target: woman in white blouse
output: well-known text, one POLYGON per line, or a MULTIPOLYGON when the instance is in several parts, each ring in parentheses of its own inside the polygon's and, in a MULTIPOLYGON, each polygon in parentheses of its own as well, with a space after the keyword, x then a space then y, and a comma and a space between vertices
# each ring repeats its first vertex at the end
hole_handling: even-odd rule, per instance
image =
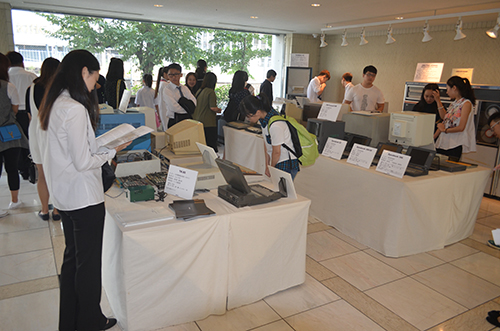
POLYGON ((48 90, 39 110, 39 122, 36 130, 45 175, 50 195, 53 197, 53 204, 61 213, 66 245, 60 279, 60 307, 59 330, 106 330, 116 324, 116 319, 109 319, 104 316, 100 308, 101 292, 101 266, 102 244, 105 211, 101 167, 104 163, 113 158, 117 151, 125 148, 128 144, 123 145, 111 150, 97 146, 94 132, 98 114, 97 96, 94 89, 99 76, 99 62, 90 52, 83 50, 76 50, 67 54, 62 61, 48 90))
POLYGON ((439 91, 433 91, 433 95, 438 107, 439 114, 443 122, 436 125, 440 133, 435 145, 436 151, 441 154, 460 158, 462 154, 476 151, 476 138, 474 124, 474 113, 472 109, 476 102, 475 96, 468 79, 457 76, 453 76, 447 80, 447 93, 450 98, 454 100, 446 110, 440 99, 439 91))

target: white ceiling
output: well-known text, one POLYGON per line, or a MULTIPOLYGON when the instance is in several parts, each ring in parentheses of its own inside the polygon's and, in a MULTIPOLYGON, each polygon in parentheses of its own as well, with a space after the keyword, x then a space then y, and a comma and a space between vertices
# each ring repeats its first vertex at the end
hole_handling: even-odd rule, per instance
MULTIPOLYGON (((394 20, 397 17, 411 18, 492 9, 497 9, 500 14, 500 1, 479 0, 329 0, 187 0, 37 0, 10 0, 11 7, 18 9, 44 11, 72 14, 168 23, 269 33, 317 33, 328 25, 336 27, 394 20), (312 7, 311 3, 321 3, 320 7, 312 7), (164 5, 158 9, 155 4, 164 5)), ((463 23, 481 21, 494 21, 498 17, 497 12, 485 15, 463 17, 463 23)), ((401 23, 393 24, 393 29, 423 26, 423 22, 404 23, 404 18, 401 23)), ((455 24, 457 18, 450 18, 445 20, 429 21, 433 25, 455 24)), ((366 29, 369 30, 380 30, 388 28, 380 26, 366 29)), ((343 31, 330 31, 326 33, 340 33, 343 31)))

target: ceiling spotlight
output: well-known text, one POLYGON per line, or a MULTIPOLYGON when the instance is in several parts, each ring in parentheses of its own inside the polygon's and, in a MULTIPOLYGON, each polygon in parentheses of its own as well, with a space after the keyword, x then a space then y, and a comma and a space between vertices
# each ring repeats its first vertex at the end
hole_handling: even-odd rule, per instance
POLYGON ((328 45, 325 41, 325 33, 322 33, 320 39, 320 48, 323 48, 327 46, 328 45))
POLYGON ((347 46, 348 46, 348 43, 346 39, 346 29, 344 29, 344 32, 342 36, 342 41, 341 45, 342 47, 347 46))
POLYGON ((455 35, 454 40, 460 40, 466 38, 466 36, 463 32, 462 34, 462 20, 460 16, 457 22, 455 30, 456 30, 456 37, 455 35))
POLYGON ((496 39, 498 36, 498 31, 500 28, 500 12, 499 15, 497 19, 496 25, 491 29, 487 31, 486 32, 487 35, 492 38, 496 39))
POLYGON ((390 25, 387 32, 387 38, 388 36, 386 43, 387 44, 391 44, 395 42, 396 41, 393 37, 392 34, 392 26, 390 25))
POLYGON ((360 44, 358 45, 365 45, 369 42, 365 39, 365 28, 363 27, 361 31, 360 37, 361 41, 360 39, 360 44))
POLYGON ((432 40, 433 39, 429 34, 428 32, 429 28, 428 20, 426 20, 423 30, 424 38, 423 36, 422 42, 428 42, 432 40))

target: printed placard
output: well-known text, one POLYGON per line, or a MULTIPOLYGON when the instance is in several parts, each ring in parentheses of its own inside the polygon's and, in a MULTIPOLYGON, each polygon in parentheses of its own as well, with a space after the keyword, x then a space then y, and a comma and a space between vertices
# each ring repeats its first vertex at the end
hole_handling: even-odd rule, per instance
POLYGON ((180 167, 174 165, 170 165, 164 191, 168 194, 170 194, 186 199, 192 199, 194 192, 197 179, 198 172, 193 170, 180 167))
POLYGON ((376 148, 371 147, 358 144, 354 144, 347 160, 347 163, 353 164, 367 169, 370 167, 377 150, 376 148))
POLYGON ((402 178, 405 172, 411 158, 409 155, 405 155, 398 153, 393 152, 386 150, 384 150, 381 156, 377 166, 376 171, 378 171, 395 177, 402 178))
POLYGON ((321 108, 317 118, 331 121, 336 122, 340 111, 341 109, 342 104, 338 103, 330 103, 324 102, 321 108))
POLYGON ((327 141, 323 150, 322 155, 328 157, 338 160, 340 160, 347 144, 347 141, 330 137, 327 140, 327 141))

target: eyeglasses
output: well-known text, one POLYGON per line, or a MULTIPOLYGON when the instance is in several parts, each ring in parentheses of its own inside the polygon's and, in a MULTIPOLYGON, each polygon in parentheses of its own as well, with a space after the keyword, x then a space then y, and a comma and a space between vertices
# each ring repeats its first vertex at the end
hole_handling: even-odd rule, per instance
POLYGON ((500 121, 497 122, 490 127, 490 129, 493 129, 496 125, 500 123, 500 121))
POLYGON ((249 119, 257 115, 257 113, 253 114, 248 114, 247 113, 246 118, 249 119))

